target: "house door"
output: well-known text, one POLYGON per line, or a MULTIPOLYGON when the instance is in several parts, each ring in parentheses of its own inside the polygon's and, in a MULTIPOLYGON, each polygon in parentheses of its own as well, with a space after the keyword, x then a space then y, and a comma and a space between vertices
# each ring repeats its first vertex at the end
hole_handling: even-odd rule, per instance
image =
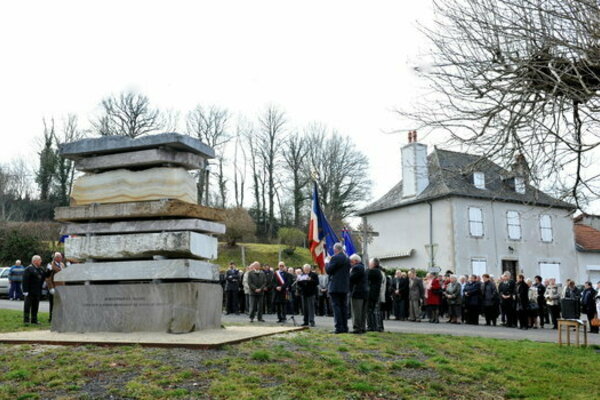
POLYGON ((507 271, 511 273, 511 276, 513 280, 517 280, 516 279, 518 268, 518 261, 516 260, 502 260, 502 273, 506 272, 507 271))

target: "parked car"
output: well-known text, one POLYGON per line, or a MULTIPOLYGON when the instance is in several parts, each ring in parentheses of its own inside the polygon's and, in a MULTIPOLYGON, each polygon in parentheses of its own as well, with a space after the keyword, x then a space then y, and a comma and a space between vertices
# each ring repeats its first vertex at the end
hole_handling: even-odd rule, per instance
POLYGON ((0 268, 0 296, 7 296, 8 298, 9 290, 9 282, 8 277, 9 269, 11 268, 5 267, 4 268, 0 268))

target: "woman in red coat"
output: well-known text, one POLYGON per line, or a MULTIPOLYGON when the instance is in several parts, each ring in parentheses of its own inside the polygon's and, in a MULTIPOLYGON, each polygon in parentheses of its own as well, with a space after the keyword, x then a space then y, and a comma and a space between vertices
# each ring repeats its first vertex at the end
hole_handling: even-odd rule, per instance
POLYGON ((429 323, 439 323, 439 308, 441 304, 442 300, 442 290, 440 280, 438 279, 436 274, 430 273, 427 278, 426 291, 426 304, 428 308, 430 320, 429 318, 429 323))

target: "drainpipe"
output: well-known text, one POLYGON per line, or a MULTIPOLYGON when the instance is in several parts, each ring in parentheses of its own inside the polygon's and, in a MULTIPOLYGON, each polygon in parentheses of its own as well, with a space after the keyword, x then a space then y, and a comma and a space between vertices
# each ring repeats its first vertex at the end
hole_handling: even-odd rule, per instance
POLYGON ((430 269, 432 269, 435 265, 435 260, 433 244, 433 207, 431 201, 428 201, 429 209, 429 237, 430 259, 430 269))

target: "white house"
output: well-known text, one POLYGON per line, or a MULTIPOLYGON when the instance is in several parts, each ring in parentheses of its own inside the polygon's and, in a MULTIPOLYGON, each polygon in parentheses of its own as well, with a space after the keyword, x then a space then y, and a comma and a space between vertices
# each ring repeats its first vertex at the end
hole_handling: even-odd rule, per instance
POLYGON ((529 170, 523 158, 519 157, 509 172, 486 158, 474 155, 443 150, 436 148, 428 155, 426 145, 416 142, 416 136, 410 135, 411 142, 402 148, 402 180, 385 195, 357 213, 379 234, 369 246, 369 256, 380 258, 385 266, 393 268, 416 268, 442 271, 451 270, 459 274, 481 274, 486 272, 497 276, 507 270, 514 274, 523 272, 528 278, 540 274, 543 278, 555 277, 560 283, 569 278, 581 280, 575 245, 572 215, 575 210, 573 205, 551 197, 532 186, 528 179, 529 170))

